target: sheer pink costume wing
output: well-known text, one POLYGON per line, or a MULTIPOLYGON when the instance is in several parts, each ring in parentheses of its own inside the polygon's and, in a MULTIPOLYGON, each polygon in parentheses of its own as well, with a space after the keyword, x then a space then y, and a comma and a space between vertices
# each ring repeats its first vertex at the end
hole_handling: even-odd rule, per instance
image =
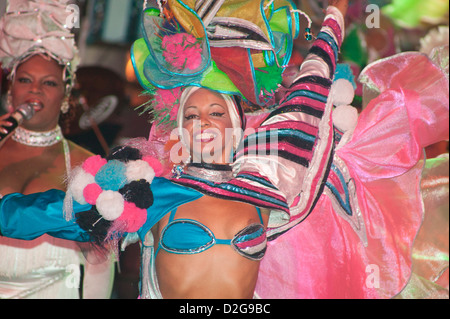
POLYGON ((262 263, 256 291, 261 298, 387 298, 395 296, 403 289, 411 276, 412 246, 423 220, 423 204, 420 185, 423 165, 423 148, 438 141, 449 139, 448 113, 448 80, 445 74, 424 55, 419 53, 404 53, 377 62, 364 69, 362 77, 363 81, 379 94, 361 113, 351 140, 345 145, 336 150, 326 189, 311 214, 300 224, 270 243, 262 263))

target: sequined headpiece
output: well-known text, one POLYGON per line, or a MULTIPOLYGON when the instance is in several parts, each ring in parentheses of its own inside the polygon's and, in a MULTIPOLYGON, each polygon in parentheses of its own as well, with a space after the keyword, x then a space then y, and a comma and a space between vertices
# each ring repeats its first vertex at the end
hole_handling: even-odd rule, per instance
POLYGON ((17 65, 35 54, 44 54, 57 61, 60 65, 64 66, 64 80, 69 86, 69 91, 73 83, 76 69, 79 63, 78 50, 75 44, 74 35, 70 32, 71 27, 68 22, 73 22, 75 12, 71 11, 67 0, 9 0, 6 14, 0 19, 0 60, 2 67, 10 70, 13 77, 17 65))

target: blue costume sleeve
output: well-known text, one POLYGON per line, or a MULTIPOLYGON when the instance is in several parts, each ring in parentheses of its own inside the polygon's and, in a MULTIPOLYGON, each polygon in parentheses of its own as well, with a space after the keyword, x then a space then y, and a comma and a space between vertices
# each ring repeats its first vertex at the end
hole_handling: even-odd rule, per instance
MULTIPOLYGON (((65 193, 59 190, 50 190, 45 192, 26 195, 15 193, 4 196, 0 201, 0 232, 3 236, 17 239, 32 240, 44 234, 48 234, 54 237, 83 242, 88 241, 89 237, 85 231, 78 226, 75 220, 68 221, 64 218, 63 211, 63 204, 65 193)), ((90 209, 91 205, 80 205, 74 201, 74 213, 90 209)))
MULTIPOLYGON (((45 192, 26 195, 15 193, 4 196, 0 201, 0 234, 6 237, 27 240, 32 240, 44 234, 48 234, 54 237, 82 242, 90 241, 90 236, 86 231, 79 227, 75 220, 68 221, 64 218, 63 211, 63 205, 65 193, 59 190, 50 190, 45 192)), ((154 203, 148 210, 148 214, 147 221, 138 232, 141 238, 166 214, 180 205, 199 198, 203 195, 195 190, 174 184, 165 178, 155 178, 151 185, 154 196, 154 203)), ((92 205, 82 205, 74 201, 73 204, 73 212, 75 213, 89 210, 92 205)))

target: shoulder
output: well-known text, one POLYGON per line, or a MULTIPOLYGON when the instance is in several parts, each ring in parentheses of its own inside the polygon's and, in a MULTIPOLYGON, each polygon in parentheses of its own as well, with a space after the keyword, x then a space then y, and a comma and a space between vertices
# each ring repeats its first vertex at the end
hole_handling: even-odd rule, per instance
POLYGON ((72 165, 79 165, 89 157, 94 155, 92 152, 78 145, 71 141, 67 140, 69 147, 71 157, 72 165))

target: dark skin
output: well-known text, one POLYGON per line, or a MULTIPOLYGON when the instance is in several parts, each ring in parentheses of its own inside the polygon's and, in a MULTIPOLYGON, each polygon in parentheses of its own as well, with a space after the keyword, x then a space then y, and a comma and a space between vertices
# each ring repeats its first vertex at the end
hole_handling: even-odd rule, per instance
POLYGON ((342 14, 345 17, 347 10, 348 10, 349 0, 329 0, 328 2, 330 6, 335 6, 342 14))
MULTIPOLYGON (((66 190, 65 178, 67 173, 63 146, 62 142, 46 147, 38 147, 23 145, 9 138, 4 141, 0 141, 0 194, 4 195, 12 193, 32 194, 52 189, 66 190)), ((31 99, 39 101, 43 105, 43 109, 37 113, 31 120, 23 122, 22 127, 31 131, 44 132, 54 129, 58 123, 61 105, 65 94, 65 86, 62 75, 63 69, 56 61, 39 55, 35 55, 24 62, 17 67, 16 74, 11 84, 12 105, 14 108, 31 99)), ((86 263, 84 270, 84 298, 101 298, 106 297, 105 290, 111 279, 111 264, 107 259, 105 262, 94 264, 86 263)), ((93 154, 73 143, 68 141, 72 168, 79 165, 93 154)), ((36 241, 29 242, 29 245, 38 245, 43 242, 47 242, 53 245, 73 247, 68 241, 53 239, 49 236, 45 235, 36 241)), ((8 246, 31 247, 19 240, 8 241, 8 246)), ((9 114, 0 117, 0 126, 8 125, 7 120, 9 114)), ((96 252, 92 251, 89 255, 96 252)))
MULTIPOLYGON (((181 255, 169 253, 160 249, 156 261, 156 268, 160 289, 164 298, 184 298, 205 299, 209 298, 244 299, 252 299, 259 268, 259 262, 250 260, 241 256, 228 245, 216 245, 201 253, 189 255, 181 255)), ((260 223, 256 210, 252 205, 206 196, 197 200, 183 205, 178 208, 176 218, 185 218, 197 220, 211 229, 217 239, 231 239, 238 231, 253 223, 260 223)), ((155 247, 157 247, 160 233, 167 223, 169 216, 165 216, 153 230, 155 241, 155 247)), ((263 214, 264 224, 267 224, 268 214, 263 214)))
MULTIPOLYGON (((18 192, 25 194, 35 193, 47 189, 56 189, 65 190, 65 180, 66 171, 63 144, 59 143, 48 147, 33 147, 18 143, 9 138, 2 142, 0 149, 0 193, 4 195, 9 193, 18 192)), ((58 123, 61 104, 65 95, 65 87, 62 77, 62 68, 56 61, 37 55, 30 58, 18 66, 15 76, 11 84, 11 93, 13 109, 30 100, 38 101, 43 105, 43 109, 37 113, 31 120, 25 121, 22 125, 25 129, 44 132, 54 129, 58 123)), ((78 164, 92 154, 69 141, 72 167, 78 164)), ((8 126, 9 124, 6 120, 9 114, 0 117, 0 126, 8 126)))

